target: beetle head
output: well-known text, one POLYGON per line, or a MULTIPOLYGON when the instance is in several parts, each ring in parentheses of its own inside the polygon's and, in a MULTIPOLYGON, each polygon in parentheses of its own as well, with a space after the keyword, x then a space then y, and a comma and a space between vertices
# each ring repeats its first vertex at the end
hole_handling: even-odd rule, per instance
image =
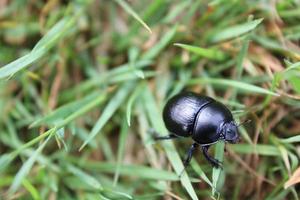
POLYGON ((225 141, 226 141, 230 143, 236 143, 238 142, 240 138, 239 139, 238 129, 236 123, 232 122, 228 123, 226 123, 223 130, 224 132, 223 131, 225 141))

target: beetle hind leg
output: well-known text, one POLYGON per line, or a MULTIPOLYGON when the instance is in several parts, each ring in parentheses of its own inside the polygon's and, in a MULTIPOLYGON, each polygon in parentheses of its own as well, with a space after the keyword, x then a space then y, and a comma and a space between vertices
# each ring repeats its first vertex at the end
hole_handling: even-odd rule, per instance
POLYGON ((180 178, 181 176, 185 170, 186 168, 190 163, 193 155, 193 153, 195 150, 199 145, 197 143, 193 143, 191 147, 189 149, 187 153, 186 159, 185 159, 183 163, 184 165, 184 167, 179 176, 180 178))
POLYGON ((158 140, 164 140, 173 139, 180 138, 180 137, 172 133, 168 134, 170 135, 160 136, 160 134, 153 129, 151 129, 147 131, 151 134, 151 135, 153 139, 157 141, 158 140))
POLYGON ((178 136, 174 134, 170 134, 165 136, 160 136, 157 134, 155 135, 153 135, 153 139, 156 140, 165 140, 179 138, 178 136))
POLYGON ((209 163, 214 167, 218 168, 222 168, 222 162, 212 157, 208 154, 208 150, 209 146, 201 146, 203 153, 204 156, 209 163))

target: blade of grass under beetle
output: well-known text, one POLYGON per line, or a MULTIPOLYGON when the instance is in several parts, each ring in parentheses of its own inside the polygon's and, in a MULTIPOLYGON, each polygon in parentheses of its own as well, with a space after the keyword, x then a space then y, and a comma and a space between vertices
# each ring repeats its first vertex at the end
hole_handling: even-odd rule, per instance
POLYGON ((264 19, 258 19, 252 21, 226 28, 223 29, 211 34, 211 35, 208 40, 214 43, 220 42, 226 40, 232 39, 237 37, 250 31, 256 28, 263 20, 264 19))
POLYGON ((133 87, 135 82, 128 82, 130 83, 125 83, 120 87, 116 93, 111 99, 111 100, 108 104, 104 109, 101 115, 94 126, 88 138, 83 144, 80 148, 79 151, 80 151, 97 135, 106 123, 112 116, 114 113, 125 100, 125 99, 131 91, 133 87))
POLYGON ((35 151, 30 157, 23 165, 16 175, 12 184, 10 188, 9 189, 9 194, 11 194, 15 193, 21 184, 25 176, 27 176, 27 175, 35 162, 38 156, 44 148, 50 139, 54 131, 47 137, 47 138, 35 151))
MULTIPOLYGON (((148 87, 146 87, 143 97, 145 109, 147 114, 154 129, 161 133, 167 133, 167 131, 164 126, 160 113, 157 108, 154 98, 150 91, 148 87)), ((179 156, 177 151, 175 147, 171 141, 163 141, 162 144, 169 160, 172 165, 173 169, 176 171, 177 175, 181 175, 180 174, 184 168, 182 161, 179 156)), ((181 176, 180 180, 182 185, 186 190, 190 196, 193 200, 197 200, 198 198, 193 187, 189 178, 186 173, 185 171, 181 176)))
POLYGON ((199 176, 208 184, 212 187, 213 187, 213 184, 212 183, 203 171, 198 163, 193 159, 191 161, 191 165, 192 167, 199 176))
POLYGON ((132 8, 128 5, 126 1, 122 0, 115 0, 123 9, 131 15, 140 23, 151 33, 152 33, 151 29, 150 28, 132 8))
POLYGON ((219 50, 211 48, 203 48, 191 45, 184 44, 178 43, 173 44, 176 46, 178 46, 186 50, 196 54, 202 57, 214 60, 222 61, 223 60, 226 58, 226 54, 219 50))
MULTIPOLYGON (((219 179, 221 175, 221 173, 224 173, 224 170, 221 168, 215 168, 214 166, 212 174, 212 185, 213 183, 212 191, 212 196, 215 196, 215 193, 217 192, 219 192, 215 190, 220 188, 218 186, 219 179)), ((221 162, 224 163, 223 161, 224 159, 224 152, 225 142, 221 141, 219 141, 215 146, 215 158, 221 162)))
POLYGON ((239 81, 225 79, 215 78, 196 78, 188 81, 187 84, 191 85, 198 84, 208 84, 206 83, 212 84, 219 85, 223 87, 226 86, 235 87, 235 88, 249 92, 257 93, 262 94, 267 94, 275 96, 279 96, 280 95, 269 90, 253 85, 239 81))

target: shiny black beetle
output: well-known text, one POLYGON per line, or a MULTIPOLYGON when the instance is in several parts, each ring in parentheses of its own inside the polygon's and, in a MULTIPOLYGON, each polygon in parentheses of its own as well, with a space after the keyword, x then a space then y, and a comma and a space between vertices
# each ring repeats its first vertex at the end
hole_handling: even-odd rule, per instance
POLYGON ((221 103, 209 97, 200 95, 190 92, 185 92, 177 95, 168 100, 163 111, 163 119, 167 129, 172 133, 166 136, 155 136, 154 139, 157 140, 172 139, 182 137, 191 137, 195 141, 190 148, 187 154, 187 158, 184 162, 185 167, 188 165, 192 157, 193 152, 197 147, 201 146, 205 158, 215 167, 221 167, 221 162, 208 155, 208 148, 219 140, 224 140, 230 143, 234 143, 238 142, 239 138, 237 127, 239 126, 234 121, 233 117, 229 109, 221 103))

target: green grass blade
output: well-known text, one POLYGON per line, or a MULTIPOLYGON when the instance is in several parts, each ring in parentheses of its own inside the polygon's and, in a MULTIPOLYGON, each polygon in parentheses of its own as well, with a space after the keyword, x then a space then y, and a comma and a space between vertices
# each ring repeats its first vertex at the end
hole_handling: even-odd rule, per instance
POLYGON ((49 30, 48 34, 45 35, 37 44, 30 53, 0 68, 0 79, 2 79, 7 78, 12 76, 19 71, 27 67, 31 64, 36 61, 48 52, 48 50, 54 46, 60 38, 64 37, 67 31, 74 23, 75 19, 71 17, 68 17, 61 20, 53 26, 53 28, 49 30))
POLYGON ((263 19, 258 19, 246 23, 226 28, 215 33, 211 35, 209 40, 214 43, 235 38, 250 31, 254 29, 261 23, 263 19))
POLYGON ((103 189, 101 183, 91 175, 90 175, 78 168, 72 165, 67 165, 67 170, 77 177, 82 181, 86 183, 90 186, 97 190, 101 190, 103 189))
POLYGON ((128 133, 128 127, 125 120, 124 119, 121 129, 121 131, 119 139, 118 146, 117 160, 115 173, 114 177, 114 181, 113 185, 116 186, 117 183, 119 178, 120 170, 124 155, 125 150, 125 146, 128 133))
MULTIPOLYGON (((179 178, 174 172, 157 169, 150 167, 139 165, 132 165, 122 164, 119 171, 120 175, 124 176, 128 176, 137 177, 141 179, 158 180, 177 181, 180 179, 179 178)), ((98 172, 115 173, 117 167, 115 163, 102 162, 92 161, 84 159, 80 160, 80 162, 78 162, 78 158, 76 157, 68 157, 68 158, 73 164, 78 163, 78 165, 82 168, 93 171, 98 172)))
POLYGON ((143 86, 141 83, 135 90, 129 98, 126 109, 126 115, 128 126, 132 125, 131 124, 131 117, 132 107, 134 102, 141 92, 142 92, 143 86))
POLYGON ((12 184, 10 188, 9 189, 9 193, 12 194, 16 192, 19 187, 22 183, 23 180, 27 175, 35 162, 37 158, 44 148, 50 139, 52 135, 53 134, 49 135, 47 139, 38 147, 30 157, 23 165, 19 171, 16 175, 12 184))
POLYGON ((133 71, 136 75, 138 77, 142 79, 146 78, 145 77, 145 76, 142 70, 136 68, 136 63, 139 53, 139 52, 138 48, 132 47, 131 49, 130 47, 128 54, 130 67, 131 67, 133 71))
POLYGON ((214 187, 212 183, 203 171, 197 162, 193 159, 191 161, 191 165, 192 167, 199 176, 208 184, 212 187, 214 187))
POLYGON ((223 60, 226 58, 226 54, 225 54, 221 51, 216 49, 210 48, 203 48, 191 45, 184 44, 178 43, 176 43, 173 45, 178 46, 184 49, 202 57, 214 60, 222 61, 223 60))
POLYGON ((37 42, 37 43, 32 50, 32 52, 43 50, 48 50, 55 45, 56 42, 65 35, 70 28, 74 25, 75 21, 74 17, 65 17, 54 25, 41 39, 41 40, 37 42))
POLYGON ((31 124, 30 127, 36 127, 41 125, 44 124, 52 125, 61 121, 68 116, 72 114, 77 111, 78 111, 78 108, 80 108, 86 105, 95 100, 99 96, 100 92, 96 92, 82 98, 82 99, 69 103, 58 108, 49 114, 44 117, 39 119, 31 124))
POLYGON ((19 71, 26 67, 30 64, 37 60, 43 56, 45 52, 43 51, 36 51, 32 53, 30 53, 6 65, 1 68, 0 69, 0 79, 8 78, 12 76, 19 71))
POLYGON ((124 200, 128 199, 132 199, 134 198, 130 195, 126 193, 117 191, 115 190, 110 189, 106 188, 105 188, 103 192, 101 192, 107 195, 111 196, 111 199, 120 199, 124 200))
POLYGON ((161 51, 164 48, 169 44, 175 35, 177 28, 177 26, 175 25, 164 35, 163 36, 159 42, 144 54, 143 53, 142 60, 151 60, 155 58, 161 51))
POLYGON ((97 121, 90 134, 88 138, 83 144, 80 148, 79 151, 80 151, 97 135, 106 123, 112 116, 114 113, 118 108, 125 100, 125 99, 131 90, 132 90, 133 84, 134 86, 133 82, 128 82, 130 83, 126 83, 121 86, 116 94, 112 97, 110 102, 108 104, 103 111, 101 116, 100 117, 97 121))
POLYGON ((152 33, 151 29, 150 28, 139 16, 130 6, 126 1, 122 0, 115 0, 123 9, 131 15, 140 23, 151 33, 152 33))
POLYGON ((300 142, 300 135, 296 135, 298 136, 293 136, 289 138, 281 139, 280 140, 281 142, 286 143, 295 143, 300 142))
POLYGON ((2 154, 0 158, 0 174, 2 174, 2 173, 7 167, 8 166, 9 166, 16 156, 16 154, 8 153, 6 154, 2 154))
MULTIPOLYGON (((212 182, 213 186, 212 190, 212 194, 214 197, 216 192, 216 188, 218 189, 221 187, 217 187, 220 185, 218 185, 221 174, 221 173, 225 173, 224 172, 222 168, 213 168, 212 177, 212 182)), ((223 162, 224 158, 224 152, 225 142, 221 141, 216 144, 215 153, 215 158, 220 161, 223 162)))
POLYGON ((198 84, 210 84, 222 86, 222 87, 227 86, 233 87, 237 89, 240 89, 241 91, 250 92, 262 94, 266 94, 275 96, 279 96, 280 95, 269 90, 253 85, 240 81, 230 80, 226 79, 212 78, 196 78, 188 81, 187 84, 191 85, 198 84))
POLYGON ((254 145, 246 144, 236 144, 229 147, 234 151, 238 153, 245 154, 257 154, 267 156, 281 156, 280 151, 275 146, 269 145, 258 144, 254 145))
POLYGON ((23 179, 22 185, 23 185, 25 189, 29 192, 34 200, 40 200, 42 199, 37 189, 37 188, 34 187, 27 179, 23 179))
POLYGON ((294 63, 290 65, 289 65, 287 69, 285 69, 285 72, 287 72, 291 70, 300 70, 300 62, 295 62, 297 63, 294 63))
MULTIPOLYGON (((161 115, 157 108, 154 98, 151 93, 149 89, 146 89, 143 96, 145 108, 146 110, 152 125, 158 132, 167 134, 167 131, 163 124, 161 115)), ((177 175, 181 175, 180 174, 184 168, 182 161, 179 156, 173 143, 169 141, 163 141, 162 144, 169 160, 174 170, 176 171, 177 175)), ((189 194, 192 199, 194 200, 198 199, 198 198, 193 187, 189 178, 186 173, 187 172, 184 172, 180 179, 182 185, 186 190, 189 194)))

